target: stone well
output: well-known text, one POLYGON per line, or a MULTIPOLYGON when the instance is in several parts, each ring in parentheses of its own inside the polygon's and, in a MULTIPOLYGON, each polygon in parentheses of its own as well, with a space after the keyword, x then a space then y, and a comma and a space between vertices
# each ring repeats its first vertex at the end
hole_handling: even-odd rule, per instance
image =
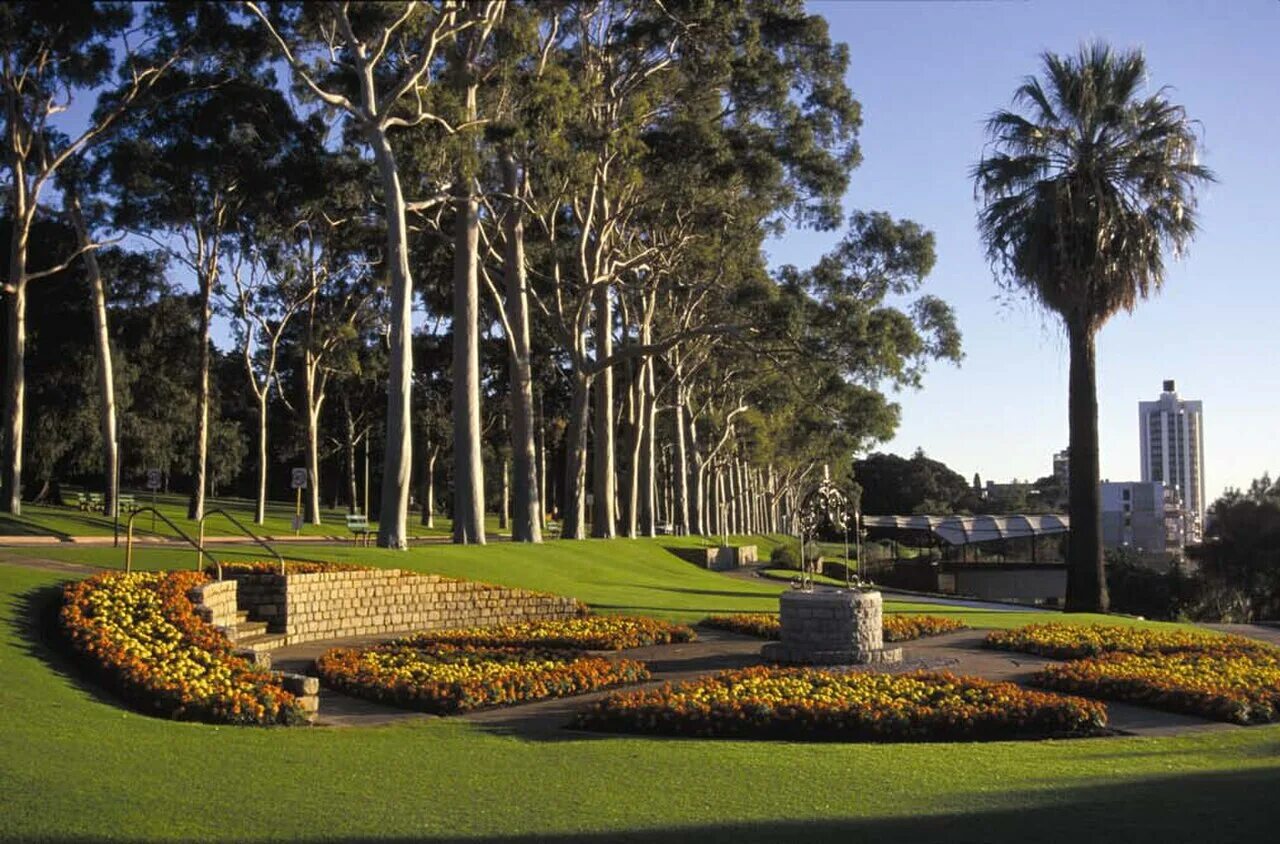
POLYGON ((841 589, 784 592, 780 597, 781 641, 766 643, 761 650, 762 658, 773 662, 826 665, 840 664, 895 663, 902 660, 902 648, 884 648, 882 625, 883 604, 881 592, 841 589))

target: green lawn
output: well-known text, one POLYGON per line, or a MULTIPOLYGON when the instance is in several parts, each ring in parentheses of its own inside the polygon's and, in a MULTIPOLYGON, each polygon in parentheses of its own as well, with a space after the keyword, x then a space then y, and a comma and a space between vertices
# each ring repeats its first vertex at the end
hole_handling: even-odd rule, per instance
MULTIPOLYGON (((1263 841, 1274 835, 1272 803, 1280 780, 1280 726, 1170 739, 1099 739, 1036 743, 849 745, 680 740, 569 734, 549 740, 529 740, 456 720, 428 718, 407 725, 364 729, 274 729, 214 727, 157 720, 126 711, 81 682, 32 626, 34 609, 49 602, 57 576, 0 564, 0 782, 5 783, 0 835, 5 840, 172 840, 363 839, 643 841, 907 840, 986 841, 1263 841)), ((689 614, 696 603, 759 609, 772 586, 731 581, 696 569, 673 555, 668 563, 644 543, 581 543, 573 553, 555 555, 565 570, 555 573, 539 550, 509 546, 390 555, 399 561, 528 585, 579 584, 573 594, 607 597, 625 608, 658 607, 673 618, 689 614), (635 568, 645 558, 656 572, 635 568)), ((388 552, 363 552, 371 562, 388 563, 388 552)))
MULTIPOLYGON (((114 530, 114 520, 99 512, 83 512, 75 506, 24 503, 21 516, 0 514, 0 535, 37 535, 64 538, 75 536, 111 536, 114 530)), ((295 509, 294 502, 270 501, 268 505, 265 523, 259 526, 253 524, 254 504, 253 500, 238 498, 209 498, 206 503, 206 513, 221 507, 255 532, 264 535, 283 536, 292 535, 292 519, 295 509)), ((185 532, 194 537, 197 530, 197 522, 187 519, 187 496, 174 494, 156 494, 156 509, 173 521, 185 532)), ((321 508, 321 525, 303 524, 302 534, 315 536, 346 536, 345 509, 321 508)), ((435 526, 430 529, 420 526, 418 514, 412 513, 408 522, 412 536, 448 535, 452 527, 448 518, 437 517, 435 526)), ((242 535, 229 521, 217 515, 210 515, 206 522, 206 536, 242 535)), ((140 535, 153 534, 151 514, 141 514, 135 520, 135 531, 140 535)), ((152 495, 144 490, 125 490, 126 494, 133 493, 138 507, 151 506, 152 495)), ((154 534, 167 536, 175 535, 162 520, 156 520, 154 534)), ((487 521, 487 530, 497 531, 497 517, 492 515, 487 521)), ((74 502, 76 491, 64 492, 67 501, 74 502)), ((122 512, 120 522, 122 533, 128 516, 122 512)))

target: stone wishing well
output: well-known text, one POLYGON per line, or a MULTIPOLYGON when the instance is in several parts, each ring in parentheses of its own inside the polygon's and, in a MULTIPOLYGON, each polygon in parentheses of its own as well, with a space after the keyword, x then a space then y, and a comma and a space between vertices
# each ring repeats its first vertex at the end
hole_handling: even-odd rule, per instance
POLYGON ((823 479, 803 500, 797 516, 801 542, 802 572, 801 589, 783 594, 780 600, 781 641, 764 644, 761 657, 772 662, 808 664, 856 664, 901 662, 902 648, 884 648, 882 624, 883 604, 880 592, 861 588, 850 576, 847 556, 849 530, 852 526, 856 537, 860 539, 860 521, 856 506, 850 507, 848 496, 832 483, 825 468, 823 479), (844 530, 846 551, 846 589, 814 588, 813 571, 806 552, 809 542, 825 524, 844 530))
POLYGON ((830 589, 810 591, 794 591, 783 594, 780 599, 781 621, 781 641, 766 643, 761 650, 762 657, 772 662, 809 664, 847 664, 894 663, 902 661, 901 647, 885 648, 883 643, 882 620, 882 598, 880 592, 855 589, 830 589))

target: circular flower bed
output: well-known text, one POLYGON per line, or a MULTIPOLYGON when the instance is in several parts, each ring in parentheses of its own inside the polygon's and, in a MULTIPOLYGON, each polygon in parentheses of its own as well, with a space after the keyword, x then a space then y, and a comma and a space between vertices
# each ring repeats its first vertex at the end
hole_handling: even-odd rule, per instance
POLYGON ((522 622, 489 627, 463 628, 424 632, 399 640, 397 644, 414 645, 445 643, 460 645, 562 648, 585 650, 617 650, 662 644, 691 642, 697 640, 693 628, 643 617, 615 616, 587 616, 572 619, 522 622))
POLYGON ((1118 652, 1046 667, 1034 675, 1031 682, 1042 687, 1105 699, 1123 701, 1242 724, 1265 723, 1280 720, 1280 658, 1275 654, 1234 652, 1220 650, 1207 652, 1183 651, 1169 653, 1139 654, 1118 652))
POLYGON ((104 680, 142 710, 181 719, 240 724, 304 724, 306 716, 295 696, 284 690, 273 675, 234 655, 227 637, 196 615, 187 591, 207 581, 203 572, 109 573, 66 585, 60 621, 74 651, 104 680))
POLYGON ((411 644, 403 641, 364 649, 339 648, 326 651, 316 662, 319 673, 326 684, 352 695, 437 714, 461 712, 483 707, 579 694, 614 685, 648 680, 650 675, 643 663, 629 660, 612 661, 571 651, 521 647, 494 647, 440 643, 411 644))
POLYGON ((998 739, 1100 734, 1106 723, 1105 707, 1095 702, 1022 689, 1015 685, 944 673, 920 672, 898 675, 799 668, 758 667, 735 671, 659 689, 613 693, 580 714, 573 723, 580 728, 609 731, 719 737, 894 741, 915 740, 998 739))
POLYGON ((1074 625, 1049 623, 1028 625, 1020 628, 990 632, 986 639, 986 645, 993 648, 1018 651, 1059 659, 1073 659, 1115 652, 1152 654, 1188 651, 1206 652, 1210 651, 1255 652, 1267 650, 1268 645, 1237 636, 1229 636, 1181 630, 1166 630, 1109 625, 1074 625))
MULTIPOLYGON (((885 614, 882 621, 883 637, 886 642, 902 642, 967 629, 967 625, 956 620, 940 616, 920 615, 885 614)), ((702 623, 706 626, 773 640, 780 639, 781 624, 778 615, 757 613, 707 617, 702 623)))
POLYGON ((1242 724, 1280 721, 1280 649, 1247 638, 1179 630, 1157 630, 1109 625, 1080 626, 1056 624, 1042 624, 989 634, 987 646, 1073 660, 1062 664, 1049 665, 1032 676, 1031 682, 1037 686, 1110 700, 1117 700, 1242 724))

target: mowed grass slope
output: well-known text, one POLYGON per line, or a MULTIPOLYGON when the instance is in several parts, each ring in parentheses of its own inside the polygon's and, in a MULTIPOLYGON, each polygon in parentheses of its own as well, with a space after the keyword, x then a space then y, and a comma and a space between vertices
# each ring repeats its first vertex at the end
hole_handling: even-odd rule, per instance
MULTIPOLYGON (((567 733, 552 740, 528 740, 454 719, 425 718, 403 726, 365 729, 275 729, 219 727, 169 722, 131 713, 79 680, 62 656, 47 647, 31 617, 56 594, 57 575, 0 564, 0 783, 4 783, 0 840, 504 840, 755 842, 783 840, 1060 841, 1262 841, 1274 834, 1272 803, 1280 778, 1280 727, 1251 728, 1172 739, 1103 739, 1031 743, 860 745, 671 740, 567 733)), ((605 579, 608 568, 580 570, 605 579)))

